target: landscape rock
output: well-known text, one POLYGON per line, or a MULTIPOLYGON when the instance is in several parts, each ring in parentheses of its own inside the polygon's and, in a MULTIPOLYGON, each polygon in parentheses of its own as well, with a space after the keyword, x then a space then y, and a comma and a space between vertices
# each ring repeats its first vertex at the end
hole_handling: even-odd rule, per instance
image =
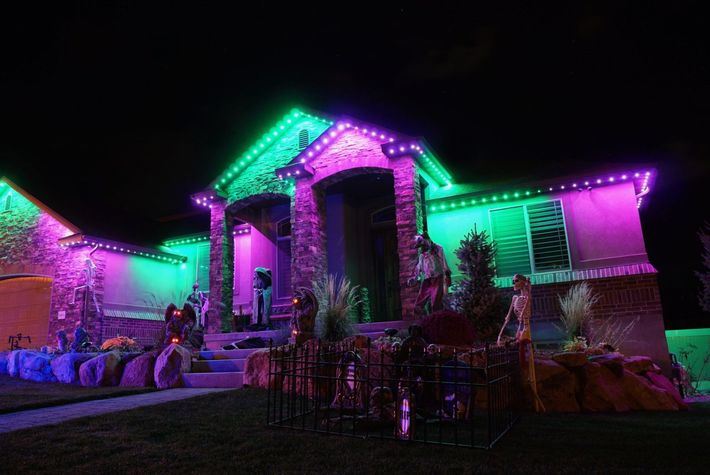
POLYGON ((563 366, 552 360, 549 359, 535 358, 535 374, 537 382, 541 383, 545 381, 568 373, 568 370, 563 366))
POLYGON ((154 371, 154 379, 156 386, 160 389, 182 387, 183 383, 182 374, 190 372, 191 368, 191 352, 185 348, 177 344, 171 344, 163 350, 156 360, 154 371))
POLYGON ((8 375, 14 377, 20 377, 20 372, 24 359, 35 352, 27 350, 14 350, 9 353, 7 361, 7 367, 8 375))
POLYGON ((624 358, 623 363, 623 367, 627 370, 637 374, 643 373, 653 369, 654 364, 651 358, 646 356, 633 356, 624 358))
POLYGON ((552 360, 567 368, 575 368, 583 366, 588 362, 587 355, 583 352, 564 352, 560 353, 557 353, 552 356, 552 360))
POLYGON ((598 363, 606 367, 610 370, 617 376, 622 377, 624 369, 623 365, 624 361, 624 357, 621 353, 615 352, 605 354, 592 356, 588 358, 589 362, 598 363))
POLYGON ((542 382, 537 382, 538 394, 545 408, 546 412, 580 412, 581 409, 577 400, 578 384, 577 379, 573 373, 568 370, 563 373, 558 373, 542 382))
POLYGON ((121 363, 121 357, 119 352, 115 351, 111 351, 100 355, 88 360, 81 364, 79 372, 80 380, 82 386, 92 387, 107 386, 115 386, 119 384, 123 367, 121 363))
POLYGON ((80 382, 79 371, 81 365, 85 362, 97 356, 97 353, 67 353, 53 359, 51 363, 52 372, 58 381, 67 384, 74 384, 80 382))
MULTIPOLYGON (((266 349, 253 352, 249 354, 246 360, 244 377, 243 381, 245 386, 267 389, 269 386, 269 350, 266 349)), ((281 387, 281 379, 273 377, 271 387, 277 389, 281 387)), ((271 371, 276 371, 273 367, 271 371)))
POLYGON ((8 374, 7 365, 8 367, 8 362, 9 352, 0 352, 0 375, 4 375, 8 374))
POLYGON ((51 362, 52 358, 49 354, 41 353, 27 352, 30 353, 23 358, 19 374, 20 378, 27 380, 39 382, 56 382, 57 379, 52 372, 51 362))
POLYGON ((581 406, 582 410, 586 412, 625 412, 633 408, 626 396, 623 382, 623 378, 616 375, 606 366, 594 362, 591 362, 580 368, 583 385, 582 389, 581 406))
POLYGON ((120 386, 125 387, 150 387, 155 385, 154 375, 155 363, 158 356, 156 352, 150 352, 132 358, 125 366, 120 382, 120 386))
POLYGON ((664 376, 653 371, 647 371, 644 375, 653 385, 666 391, 674 400, 681 410, 687 410, 688 406, 687 405, 681 396, 676 386, 664 376))
POLYGON ((624 369, 624 376, 622 379, 622 384, 632 409, 637 410, 662 411, 676 411, 680 408, 671 395, 665 390, 653 385, 651 382, 642 376, 633 373, 624 369))

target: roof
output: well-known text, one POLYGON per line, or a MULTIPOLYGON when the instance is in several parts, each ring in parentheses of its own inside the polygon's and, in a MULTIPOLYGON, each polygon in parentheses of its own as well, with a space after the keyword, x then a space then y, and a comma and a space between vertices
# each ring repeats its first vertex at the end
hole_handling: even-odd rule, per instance
POLYGON ((78 227, 28 192, 8 178, 3 176, 4 177, 0 177, 0 195, 3 191, 2 188, 7 187, 11 188, 40 209, 51 216, 60 223, 74 233, 78 233, 82 231, 78 227))

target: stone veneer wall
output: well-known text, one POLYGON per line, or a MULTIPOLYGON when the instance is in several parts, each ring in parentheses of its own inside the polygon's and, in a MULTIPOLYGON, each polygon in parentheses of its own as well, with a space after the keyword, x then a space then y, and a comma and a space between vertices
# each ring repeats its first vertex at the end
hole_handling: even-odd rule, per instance
POLYGON ((210 269, 209 273, 210 309, 218 308, 219 317, 210 312, 207 324, 207 333, 220 333, 222 319, 226 319, 231 322, 232 318, 234 274, 234 244, 233 233, 234 225, 232 215, 227 206, 227 202, 221 200, 213 203, 211 210, 210 243, 210 269), (220 309, 219 303, 223 305, 220 309))
MULTIPOLYGON (((586 280, 600 298, 594 309, 596 319, 621 319, 624 323, 632 321, 635 317, 641 317, 621 349, 626 355, 646 355, 651 357, 661 366, 665 373, 670 374, 670 366, 660 297, 656 273, 643 274, 586 280)), ((533 327, 536 320, 556 320, 560 317, 559 297, 567 292, 569 288, 579 282, 572 282, 538 285, 533 286, 532 323, 533 327)))
MULTIPOLYGON (((74 232, 53 217, 13 190, 15 204, 10 210, 0 213, 0 274, 41 274, 52 278, 53 282, 49 320, 49 329, 46 338, 48 343, 54 342, 56 331, 63 329, 72 334, 76 323, 80 318, 82 294, 77 294, 77 304, 71 306, 70 301, 73 288, 83 283, 82 271, 87 248, 68 249, 59 247, 57 240, 70 235, 74 232), (65 320, 57 320, 59 311, 66 311, 65 320)), ((97 266, 96 285, 95 289, 98 303, 102 305, 104 266, 103 251, 98 251, 92 256, 97 266)), ((101 334, 100 319, 93 308, 89 313, 86 324, 87 330, 95 337, 101 334)))

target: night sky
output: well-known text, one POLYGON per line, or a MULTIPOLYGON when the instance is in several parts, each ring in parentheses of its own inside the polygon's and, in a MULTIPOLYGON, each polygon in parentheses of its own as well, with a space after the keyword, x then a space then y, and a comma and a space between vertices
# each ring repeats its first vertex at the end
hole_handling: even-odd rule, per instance
POLYGON ((591 2, 540 10, 514 4, 500 9, 440 7, 445 1, 402 6, 353 2, 310 8, 308 2, 292 2, 288 8, 266 1, 262 10, 232 1, 233 10, 201 5, 147 7, 122 1, 97 6, 90 2, 52 9, 35 5, 24 11, 0 10, 0 171, 87 231, 131 242, 157 243, 174 233, 208 228, 206 215, 196 215, 187 197, 204 187, 290 107, 304 106, 334 114, 346 114, 411 135, 424 135, 459 182, 514 181, 620 168, 627 164, 654 164, 660 173, 642 217, 650 260, 659 270, 667 327, 710 326, 709 317, 698 310, 694 272, 699 267, 701 250, 696 234, 709 215, 710 51, 706 18, 693 4, 672 3, 601 6, 591 2))

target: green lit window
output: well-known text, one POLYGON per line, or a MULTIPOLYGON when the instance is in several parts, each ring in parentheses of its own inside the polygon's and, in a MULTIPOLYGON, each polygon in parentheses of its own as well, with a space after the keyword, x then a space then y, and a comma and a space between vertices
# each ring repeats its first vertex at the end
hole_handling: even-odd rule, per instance
POLYGON ((276 293, 276 298, 290 298, 292 293, 291 284, 291 226, 290 217, 281 220, 277 224, 277 246, 276 293))
POLYGON ((12 208, 13 204, 12 194, 8 193, 5 198, 4 201, 3 211, 8 211, 12 208))
POLYGON ((570 261, 562 206, 559 200, 542 203, 489 210, 492 239, 497 243, 496 272, 498 277, 507 277, 517 273, 525 274, 547 272, 570 269, 570 261))

